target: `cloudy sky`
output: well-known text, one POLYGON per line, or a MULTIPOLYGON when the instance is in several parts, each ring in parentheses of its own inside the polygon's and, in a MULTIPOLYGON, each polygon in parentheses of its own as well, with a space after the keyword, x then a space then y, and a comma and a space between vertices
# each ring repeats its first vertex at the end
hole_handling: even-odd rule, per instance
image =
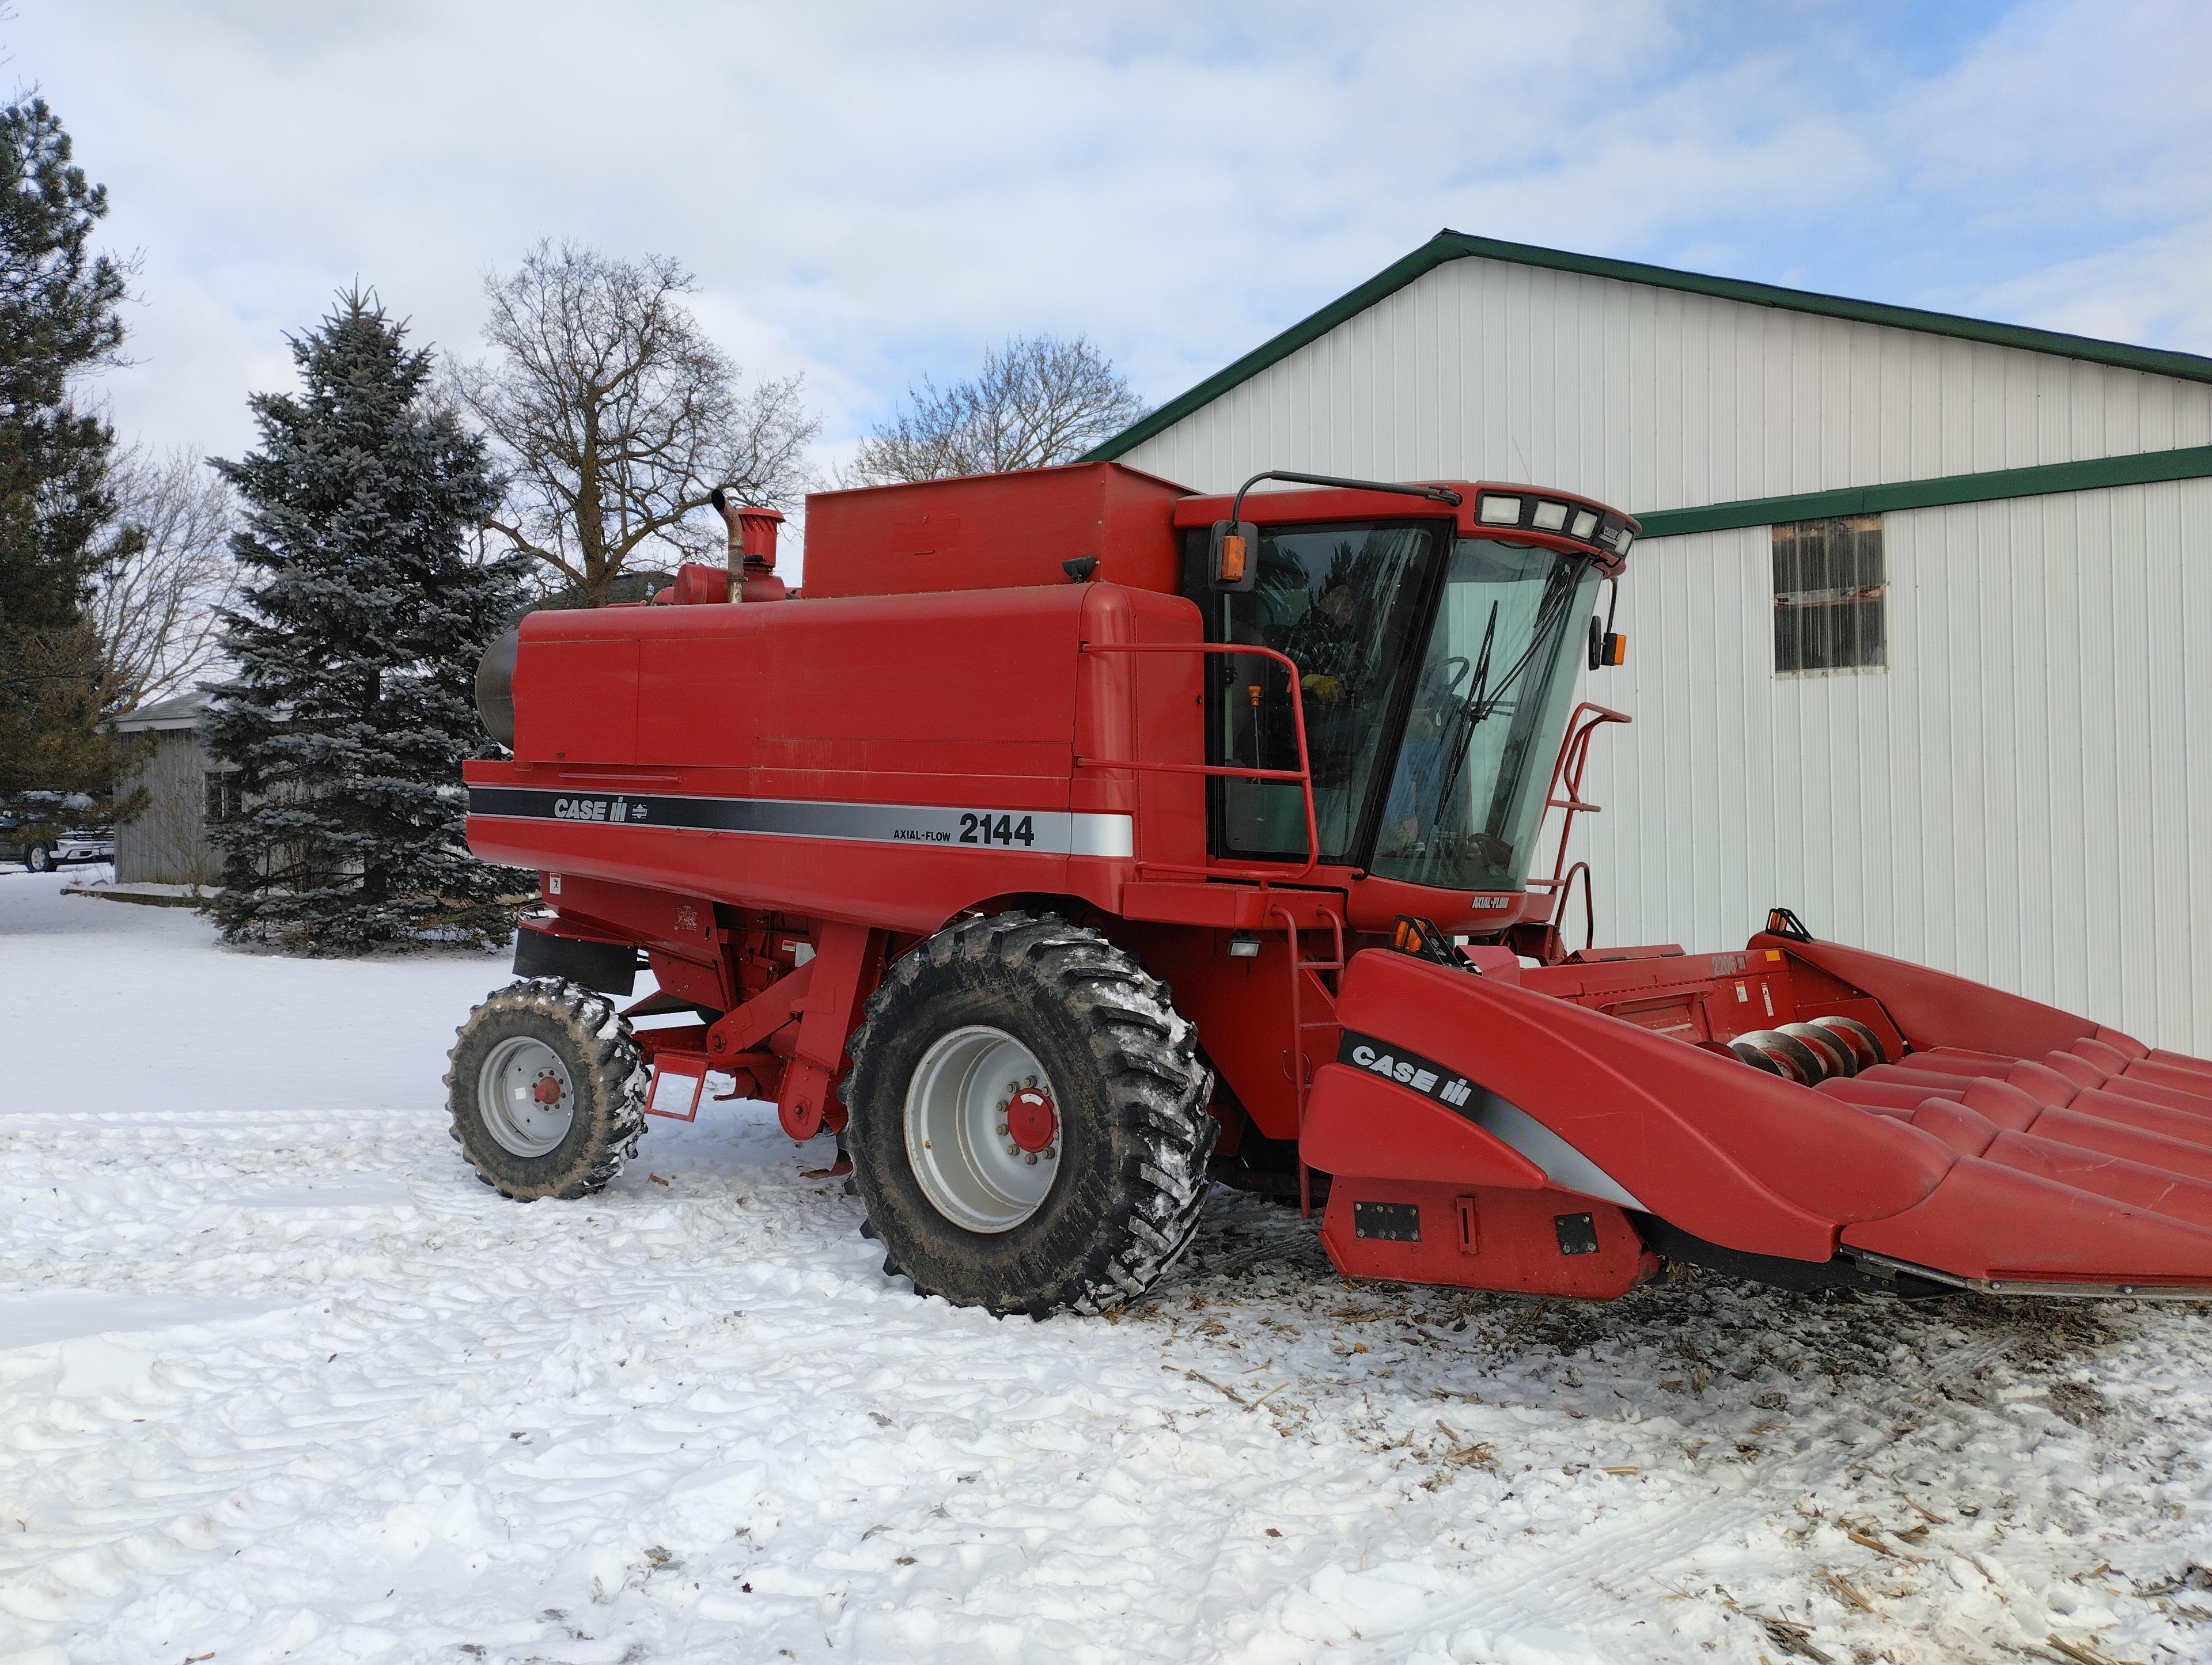
POLYGON ((1556 0, 1506 4, 995 3, 749 5, 684 0, 395 0, 346 7, 282 0, 16 0, 0 32, 5 73, 49 98, 112 198, 111 246, 138 256, 130 366, 102 380, 124 435, 233 455, 250 441, 245 394, 290 382, 283 340, 357 276, 441 348, 474 349, 483 279, 543 235, 678 257, 698 276, 697 309, 713 334, 750 371, 804 374, 833 465, 920 374, 963 374, 988 341, 1031 331, 1089 332, 1155 401, 1168 398, 1445 228, 2205 353, 2212 345, 2212 5, 2196 0, 1999 4, 1878 0, 1556 0))

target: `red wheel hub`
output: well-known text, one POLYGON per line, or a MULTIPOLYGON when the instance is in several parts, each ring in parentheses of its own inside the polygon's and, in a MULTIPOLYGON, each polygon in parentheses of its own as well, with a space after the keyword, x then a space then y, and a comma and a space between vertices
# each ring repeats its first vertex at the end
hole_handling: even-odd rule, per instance
POLYGON ((549 1073, 539 1077, 533 1088, 532 1096, 537 1103, 550 1107, 558 1105, 562 1097, 562 1090, 558 1078, 549 1073))
POLYGON ((1053 1102, 1046 1093, 1035 1087, 1025 1087, 1014 1093, 1008 1102, 1006 1116, 1008 1139, 1026 1154, 1039 1153, 1053 1145, 1058 1138, 1058 1121, 1053 1102))

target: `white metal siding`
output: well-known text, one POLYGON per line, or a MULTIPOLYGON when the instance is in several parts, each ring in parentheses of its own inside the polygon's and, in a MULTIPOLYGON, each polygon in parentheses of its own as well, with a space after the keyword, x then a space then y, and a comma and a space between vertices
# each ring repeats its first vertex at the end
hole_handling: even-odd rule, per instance
POLYGON ((1635 513, 2212 443, 2212 386, 2032 352, 1482 258, 1444 263, 1127 453, 1120 460, 1204 490, 1225 490, 1269 465, 1389 478, 1455 477, 1521 480, 1582 491, 1635 513))
POLYGON ((2212 1054, 2212 662, 2191 647, 2212 638, 2212 479, 1886 514, 1890 670, 1875 674, 1777 678, 1771 672, 1771 569, 1765 527, 1656 540, 1633 554, 1620 611, 1631 639, 1629 666, 1589 677, 1586 694, 1637 719, 1600 737, 1588 791, 1605 809, 1575 841, 1594 864, 1601 940, 1736 945, 1775 903, 1795 907, 1815 933, 1954 971, 2098 1018, 2156 1044, 2212 1054))
MULTIPOLYGON (((1593 692, 1638 720, 1601 737, 1589 787, 1606 811, 1576 842, 1595 861, 1601 940, 1739 945, 1771 903, 1795 906, 1816 932, 1978 978, 2109 1021, 2154 1043, 2212 1054, 2212 482, 2202 480, 1887 514, 1889 669, 1882 674, 1774 678, 1769 536, 1765 527, 1653 541, 1632 554, 1621 606, 1631 667, 1594 678, 1593 692)), ((1441 266, 1129 453, 1122 460, 1203 489, 1225 489, 1267 465, 1377 477, 1510 478, 1575 489, 1637 512, 2212 443, 2212 386, 2078 361, 1474 258, 1441 266)))
POLYGON ((148 798, 139 813, 117 825, 116 882, 208 884, 218 879, 222 864, 208 838, 205 819, 206 759, 197 730, 156 731, 142 737, 151 743, 149 750, 119 787, 118 797, 126 798, 143 787, 148 798))

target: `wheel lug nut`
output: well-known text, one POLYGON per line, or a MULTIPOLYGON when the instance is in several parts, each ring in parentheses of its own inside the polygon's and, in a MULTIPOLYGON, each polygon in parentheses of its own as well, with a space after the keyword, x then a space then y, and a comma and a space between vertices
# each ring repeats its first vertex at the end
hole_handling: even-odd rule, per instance
POLYGON ((1047 1160, 1057 1160, 1057 1149, 1056 1145, 1047 1148, 1043 1154, 1047 1160))
POLYGON ((997 1133, 1002 1137, 1006 1136, 1009 1131, 1009 1125, 1003 1121, 997 1124, 997 1133))
POLYGON ((1025 1085, 1032 1088, 1036 1085, 1037 1077, 1033 1074, 1026 1077, 1025 1085))
POLYGON ((1010 1105, 1010 1099, 1002 1099, 998 1102, 996 1108, 999 1113, 1003 1115, 1008 1111, 1010 1105))
POLYGON ((1007 1152, 1010 1156, 1017 1156, 1021 1154, 1018 1145, 1010 1142, 1007 1146, 1007 1152))
POLYGON ((1036 1165, 1039 1158, 1036 1153, 1028 1153, 1025 1158, 1025 1163, 1029 1165, 1036 1165))

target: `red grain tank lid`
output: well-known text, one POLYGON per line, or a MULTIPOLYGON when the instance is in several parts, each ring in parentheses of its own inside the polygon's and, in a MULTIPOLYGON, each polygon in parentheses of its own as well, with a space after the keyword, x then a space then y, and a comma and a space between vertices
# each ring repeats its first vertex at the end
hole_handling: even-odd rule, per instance
POLYGON ((814 494, 807 499, 803 587, 810 599, 1024 587, 1069 583, 1063 562, 1096 556, 1096 579, 1172 594, 1180 591, 1180 540, 1171 523, 1174 502, 1193 494, 1172 482, 1115 463, 1080 463, 1023 471, 814 494))

